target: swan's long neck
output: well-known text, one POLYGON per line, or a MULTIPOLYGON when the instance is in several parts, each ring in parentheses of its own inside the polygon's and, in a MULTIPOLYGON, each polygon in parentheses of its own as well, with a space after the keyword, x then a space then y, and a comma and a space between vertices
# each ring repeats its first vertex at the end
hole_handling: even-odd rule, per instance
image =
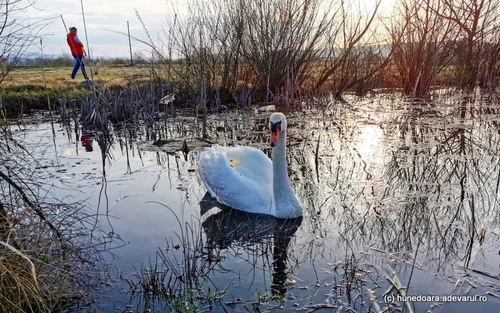
POLYGON ((275 193, 276 198, 276 190, 280 191, 281 187, 286 186, 290 189, 289 179, 287 171, 286 150, 286 130, 280 133, 278 142, 276 146, 272 150, 273 172, 273 186, 275 193))
POLYGON ((286 130, 280 133, 279 139, 277 145, 272 150, 273 174, 273 189, 276 211, 276 217, 281 218, 295 218, 301 215, 301 207, 292 190, 287 171, 286 148, 286 130))

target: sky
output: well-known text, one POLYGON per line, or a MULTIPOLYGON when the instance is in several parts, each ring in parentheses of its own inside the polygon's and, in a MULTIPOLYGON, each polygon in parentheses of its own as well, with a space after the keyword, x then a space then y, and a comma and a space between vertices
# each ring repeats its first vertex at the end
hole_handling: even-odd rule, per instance
MULTIPOLYGON (((82 0, 85 14, 87 33, 85 31, 83 22, 81 0, 35 0, 35 6, 24 13, 28 20, 33 22, 45 19, 51 19, 51 23, 43 29, 43 54, 48 55, 56 55, 69 54, 69 48, 66 42, 67 31, 60 17, 61 14, 68 28, 72 26, 78 28, 78 35, 90 53, 92 57, 130 57, 128 36, 116 32, 127 33, 127 21, 129 21, 131 36, 147 41, 147 36, 140 21, 136 15, 135 10, 139 13, 153 40, 157 43, 158 37, 165 41, 162 29, 167 27, 168 21, 172 22, 175 11, 181 18, 187 16, 187 0, 82 0), (86 34, 88 38, 88 45, 86 38, 86 34)), ((132 49, 134 54, 140 52, 149 54, 149 50, 144 44, 132 39, 132 49)), ((364 7, 370 10, 377 0, 359 0, 364 7)), ((394 0, 382 0, 382 6, 385 10, 394 6, 394 0)), ((29 48, 28 52, 40 54, 40 45, 29 48)))
MULTIPOLYGON (((43 54, 48 55, 60 55, 70 53, 66 41, 67 32, 60 17, 61 14, 68 28, 74 25, 78 30, 78 35, 88 50, 85 35, 88 35, 88 44, 91 56, 108 57, 129 57, 128 36, 114 32, 127 32, 127 21, 129 21, 131 36, 146 40, 147 36, 135 12, 137 10, 149 31, 154 41, 162 34, 162 29, 168 20, 172 20, 175 11, 181 14, 186 12, 186 0, 83 0, 83 6, 85 14, 87 34, 85 33, 80 0, 37 0, 34 8, 29 9, 26 13, 30 21, 36 21, 44 19, 51 19, 51 23, 42 30, 43 38, 43 54)), ((147 51, 146 46, 132 39, 132 47, 133 53, 147 51)), ((40 53, 40 46, 29 48, 28 52, 40 53)))

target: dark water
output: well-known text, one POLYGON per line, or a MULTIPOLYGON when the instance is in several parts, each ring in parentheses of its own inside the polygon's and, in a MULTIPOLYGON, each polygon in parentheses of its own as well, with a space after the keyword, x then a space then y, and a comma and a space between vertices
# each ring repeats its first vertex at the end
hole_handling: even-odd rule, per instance
MULTIPOLYGON (((343 312, 496 312, 500 304, 499 206, 500 164, 500 106, 495 101, 445 96, 409 107, 407 102, 388 96, 381 96, 373 99, 353 100, 348 104, 336 104, 325 110, 309 110, 287 115, 289 134, 288 150, 289 172, 295 190, 305 209, 303 219, 283 222, 264 216, 254 216, 213 208, 218 205, 205 197, 205 191, 195 172, 200 143, 196 139, 202 131, 194 118, 185 118, 158 124, 155 129, 114 127, 110 138, 92 129, 82 129, 93 139, 91 152, 87 152, 73 126, 56 124, 54 135, 50 123, 12 131, 40 157, 40 165, 51 171, 50 182, 61 188, 60 195, 84 200, 100 214, 101 225, 113 236, 124 241, 104 256, 114 266, 121 277, 98 291, 103 296, 95 306, 105 312, 121 312, 144 307, 162 312, 174 306, 181 311, 211 309, 216 312, 283 310, 343 312), (127 280, 137 283, 137 274, 145 271, 151 277, 162 278, 164 291, 170 295, 167 303, 155 303, 153 294, 131 294, 127 280), (385 302, 399 295, 470 295, 486 302, 432 301, 385 302), (158 136, 196 142, 188 153, 173 152, 179 145, 168 145, 161 150, 150 143, 158 136)), ((270 113, 240 112, 208 116, 208 132, 212 143, 252 145, 270 153, 266 118, 270 113)))

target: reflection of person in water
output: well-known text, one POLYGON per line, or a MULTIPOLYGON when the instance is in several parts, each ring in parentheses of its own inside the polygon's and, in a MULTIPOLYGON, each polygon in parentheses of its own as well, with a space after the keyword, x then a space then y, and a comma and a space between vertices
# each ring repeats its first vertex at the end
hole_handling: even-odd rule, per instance
POLYGON ((91 133, 83 132, 81 138, 80 138, 82 146, 86 148, 84 149, 88 152, 92 152, 93 150, 93 136, 91 133))

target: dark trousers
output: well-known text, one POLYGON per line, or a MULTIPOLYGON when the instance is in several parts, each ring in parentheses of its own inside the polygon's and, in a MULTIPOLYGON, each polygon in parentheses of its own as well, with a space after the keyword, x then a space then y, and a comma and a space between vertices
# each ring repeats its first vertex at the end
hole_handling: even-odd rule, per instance
POLYGON ((86 80, 88 80, 89 79, 86 72, 85 66, 83 60, 83 55, 78 55, 73 56, 76 60, 76 62, 72 72, 71 77, 73 79, 75 79, 77 73, 80 67, 83 75, 86 80))

